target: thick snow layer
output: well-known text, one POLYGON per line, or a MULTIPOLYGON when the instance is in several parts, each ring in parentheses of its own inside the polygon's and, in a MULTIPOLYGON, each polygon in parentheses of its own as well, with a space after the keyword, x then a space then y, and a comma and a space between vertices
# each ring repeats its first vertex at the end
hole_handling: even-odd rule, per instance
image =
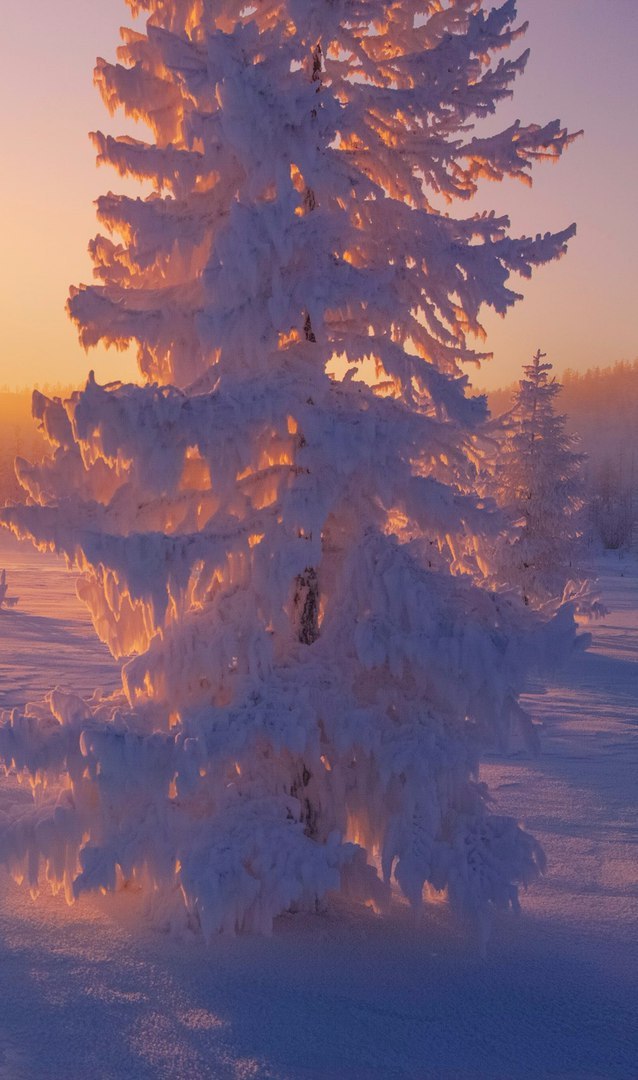
MULTIPOLYGON (((175 940, 148 926, 142 894, 125 892, 100 900, 84 897, 70 909, 61 897, 41 895, 37 903, 3 875, 0 896, 0 1076, 4 1080, 66 1080, 89 1076, 107 1080, 162 1078, 166 1080, 404 1080, 634 1080, 638 1072, 638 879, 636 801, 638 759, 638 562, 612 557, 600 563, 601 586, 610 615, 593 629, 593 649, 576 657, 547 694, 529 696, 529 705, 543 728, 541 757, 493 758, 485 768, 500 813, 525 812, 527 826, 544 844, 549 862, 547 876, 524 897, 521 917, 502 916, 484 961, 443 904, 430 904, 419 927, 403 904, 383 919, 341 900, 316 916, 290 915, 278 920, 273 938, 238 937, 204 948, 200 938, 175 940)), ((0 562, 21 599, 19 610, 0 612, 3 706, 19 705, 59 682, 81 689, 116 683, 115 666, 93 640, 82 606, 74 599, 72 579, 58 562, 1 539, 0 562)), ((13 783, 0 784, 0 811, 17 797, 13 783)))

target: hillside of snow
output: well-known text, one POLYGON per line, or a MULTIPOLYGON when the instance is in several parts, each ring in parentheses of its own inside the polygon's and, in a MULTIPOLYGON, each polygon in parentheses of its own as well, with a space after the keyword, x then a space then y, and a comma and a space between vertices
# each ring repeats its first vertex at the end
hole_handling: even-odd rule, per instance
MULTIPOLYGON (((71 909, 61 899, 43 895, 36 901, 4 876, 0 890, 0 1080, 119 1080, 144 1078, 234 1080, 483 1080, 634 1080, 638 1073, 638 879, 636 799, 638 774, 638 562, 613 556, 602 560, 599 569, 608 618, 593 627, 593 648, 574 657, 549 690, 528 699, 537 722, 543 725, 541 756, 493 757, 483 769, 499 811, 524 814, 525 825, 543 842, 549 862, 546 877, 524 897, 521 917, 498 917, 486 959, 481 958, 468 931, 454 922, 444 904, 432 904, 418 927, 402 903, 387 918, 335 901, 322 915, 281 917, 271 938, 221 939, 208 949, 195 937, 175 940, 147 921, 143 894, 124 892, 115 897, 83 899, 71 909)), ((57 684, 86 693, 118 683, 117 667, 96 639, 74 592, 73 578, 57 560, 1 537, 0 561, 19 606, 0 612, 0 708, 32 701, 57 684)), ((0 782, 0 810, 16 797, 14 780, 0 782)))

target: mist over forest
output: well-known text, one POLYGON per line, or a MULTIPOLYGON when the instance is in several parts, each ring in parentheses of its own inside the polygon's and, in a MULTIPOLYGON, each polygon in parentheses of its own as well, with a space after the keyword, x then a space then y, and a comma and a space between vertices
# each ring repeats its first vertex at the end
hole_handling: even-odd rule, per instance
MULTIPOLYGON (((567 430, 578 440, 576 448, 586 455, 584 469, 590 508, 590 532, 592 540, 600 540, 605 547, 615 549, 628 548, 638 543, 638 360, 617 362, 614 366, 595 368, 582 373, 567 369, 559 378, 562 388, 557 400, 557 410, 567 416, 567 430)), ((488 394, 489 407, 495 417, 509 410, 518 382, 488 394)))
MULTIPOLYGON (((28 389, 13 390, 5 386, 0 388, 0 504, 12 503, 21 499, 24 494, 16 478, 14 464, 16 457, 23 457, 31 461, 40 461, 48 453, 48 444, 43 434, 38 430, 31 414, 32 391, 28 389)), ((64 396, 66 392, 62 387, 48 387, 46 392, 64 396)))
MULTIPOLYGON (((568 369, 559 378, 562 388, 557 404, 560 412, 566 415, 568 431, 578 440, 577 448, 587 456, 584 469, 589 500, 590 539, 612 549, 629 548, 638 544, 638 359, 631 362, 621 361, 611 366, 595 368, 582 373, 568 369)), ((37 428, 31 416, 32 390, 14 390, 4 387, 0 389, 0 504, 20 501, 22 493, 15 475, 14 462, 17 455, 32 461, 41 460, 48 452, 47 440, 37 428)), ((492 416, 498 416, 508 411, 519 382, 514 381, 510 386, 488 393, 488 401, 492 416)), ((48 396, 66 396, 70 390, 60 386, 42 388, 48 396)))

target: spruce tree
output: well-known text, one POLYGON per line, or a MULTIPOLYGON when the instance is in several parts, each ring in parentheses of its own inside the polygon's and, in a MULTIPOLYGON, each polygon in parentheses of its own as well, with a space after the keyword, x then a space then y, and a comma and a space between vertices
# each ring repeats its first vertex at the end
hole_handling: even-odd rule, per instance
POLYGON ((503 418, 500 445, 496 463, 495 478, 498 501, 520 525, 513 539, 500 541, 500 565, 506 580, 521 589, 525 603, 540 606, 578 597, 579 606, 584 612, 592 599, 579 566, 583 560, 584 488, 582 469, 585 457, 575 450, 575 439, 566 432, 567 417, 556 412, 556 399, 562 388, 556 378, 550 376, 553 367, 539 349, 523 372, 510 412, 503 418))
POLYGON ((205 933, 270 928, 274 915, 340 888, 383 904, 393 881, 417 907, 427 883, 482 920, 490 905, 517 905, 517 884, 533 879, 543 859, 536 844, 513 820, 491 815, 477 773, 481 748, 526 719, 516 700, 528 661, 572 634, 568 618, 549 624, 486 587, 486 555, 502 522, 475 494, 475 431, 484 419, 483 405, 467 397, 463 364, 486 355, 472 348, 485 304, 503 315, 518 297, 508 280, 562 254, 574 228, 533 238, 510 237, 507 217, 458 211, 483 178, 527 177, 536 159, 557 159, 571 138, 559 123, 514 125, 494 135, 473 133, 472 123, 492 114, 526 64, 527 55, 493 59, 518 39, 515 4, 460 0, 356 1, 127 0, 133 13, 147 15, 144 31, 124 30, 117 64, 99 60, 95 77, 106 104, 144 122, 153 134, 147 141, 94 134, 99 160, 153 187, 147 198, 104 195, 96 206, 104 232, 91 243, 97 283, 73 290, 68 306, 84 345, 137 346, 142 385, 88 385, 65 401, 36 396, 33 408, 56 452, 44 465, 18 464, 31 504, 3 511, 3 520, 22 535, 65 554, 82 571, 78 588, 100 636, 124 662, 121 694, 88 702, 58 690, 0 727, 0 753, 8 766, 31 775, 35 788, 33 816, 2 832, 0 854, 35 889, 44 875, 70 897, 125 881, 149 882, 154 896, 183 909, 205 933))

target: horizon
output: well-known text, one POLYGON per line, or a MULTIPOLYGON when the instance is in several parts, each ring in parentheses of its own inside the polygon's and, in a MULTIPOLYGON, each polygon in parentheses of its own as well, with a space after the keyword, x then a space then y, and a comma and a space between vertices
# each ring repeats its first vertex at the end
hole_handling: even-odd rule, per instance
MULTIPOLYGON (((564 380, 568 381, 573 378, 584 379, 595 374, 611 374, 621 368, 638 369, 638 355, 630 359, 624 358, 607 363, 592 366, 585 369, 566 367, 561 371, 553 364, 554 376, 562 386, 564 380)), ((0 394, 11 395, 17 395, 27 394, 37 391, 45 393, 72 393, 81 386, 72 382, 50 381, 45 380, 34 383, 16 384, 0 383, 0 394)), ((514 373, 508 382, 484 388, 480 388, 471 384, 471 389, 475 390, 477 394, 484 394, 488 395, 500 393, 509 390, 517 384, 522 376, 522 366, 529 361, 524 360, 519 371, 514 373)), ((113 382, 120 381, 113 378, 113 382)))

